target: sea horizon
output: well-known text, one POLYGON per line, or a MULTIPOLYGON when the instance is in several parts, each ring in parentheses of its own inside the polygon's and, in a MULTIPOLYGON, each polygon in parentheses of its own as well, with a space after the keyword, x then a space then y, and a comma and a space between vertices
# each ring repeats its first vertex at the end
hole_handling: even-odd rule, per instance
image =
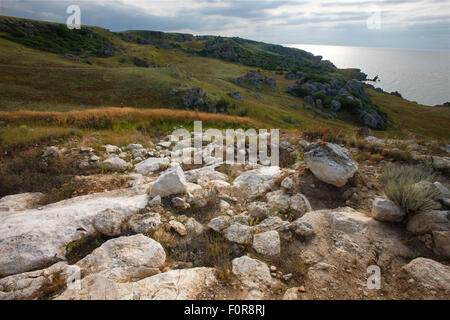
POLYGON ((369 80, 379 75, 380 81, 372 84, 388 92, 399 92, 405 99, 429 106, 441 105, 446 102, 450 101, 450 50, 377 47, 331 45, 299 44, 284 44, 284 46, 301 49, 316 55, 320 55, 324 60, 328 60, 339 68, 357 68, 366 73, 369 80))

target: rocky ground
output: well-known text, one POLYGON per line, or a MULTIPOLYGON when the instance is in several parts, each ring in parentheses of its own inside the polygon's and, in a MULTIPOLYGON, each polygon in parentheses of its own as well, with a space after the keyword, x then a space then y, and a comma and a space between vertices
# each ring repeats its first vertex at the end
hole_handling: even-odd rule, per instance
POLYGON ((98 149, 63 144, 43 148, 39 159, 44 167, 56 159, 68 158, 81 174, 76 179, 83 182, 76 197, 48 204, 48 195, 33 193, 11 195, 0 199, 0 299, 341 299, 448 299, 450 290, 450 222, 448 176, 450 160, 448 146, 425 145, 413 141, 383 140, 367 135, 362 140, 367 150, 383 150, 383 157, 366 156, 358 143, 330 143, 309 137, 305 140, 291 133, 284 133, 280 145, 280 166, 262 166, 258 164, 222 165, 210 152, 215 145, 204 143, 204 166, 182 164, 178 156, 185 150, 193 151, 192 145, 174 148, 175 137, 167 136, 148 148, 136 143, 123 147, 105 145, 98 149), (394 161, 390 156, 406 153, 412 159, 434 168, 439 174, 432 185, 439 190, 438 209, 410 217, 384 194, 379 178, 384 166, 394 161), (381 283, 378 290, 368 287, 370 265, 379 267, 381 283))

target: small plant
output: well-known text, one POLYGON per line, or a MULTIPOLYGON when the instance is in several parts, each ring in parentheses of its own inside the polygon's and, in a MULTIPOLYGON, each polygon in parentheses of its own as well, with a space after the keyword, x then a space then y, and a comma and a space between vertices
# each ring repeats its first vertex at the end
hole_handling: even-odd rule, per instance
POLYGON ((65 277, 62 276, 61 271, 59 271, 55 273, 46 278, 44 282, 43 282, 39 292, 39 299, 47 300, 50 299, 59 293, 61 293, 66 287, 66 281, 65 277))
POLYGON ((157 230, 150 236, 155 240, 157 241, 165 248, 167 248, 175 245, 176 241, 174 235, 170 233, 165 231, 165 230, 161 228, 157 230))
POLYGON ((409 215, 439 208, 438 205, 435 201, 439 196, 439 192, 433 188, 431 188, 424 186, 419 187, 414 184, 423 181, 431 181, 435 176, 432 171, 418 166, 398 165, 393 165, 385 168, 381 177, 381 181, 384 186, 384 191, 388 198, 396 203, 400 207, 404 209, 409 215))

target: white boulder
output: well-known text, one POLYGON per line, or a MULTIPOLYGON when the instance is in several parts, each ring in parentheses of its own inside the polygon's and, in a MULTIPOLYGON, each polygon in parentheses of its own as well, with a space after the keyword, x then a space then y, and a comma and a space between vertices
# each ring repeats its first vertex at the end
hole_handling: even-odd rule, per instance
POLYGON ((263 166, 263 167, 245 172, 238 176, 233 182, 233 186, 240 187, 244 187, 248 189, 252 195, 264 194, 274 186, 281 173, 279 166, 263 166))
POLYGON ((143 175, 149 175, 164 168, 168 166, 170 162, 168 158, 149 158, 135 165, 135 171, 143 175))
POLYGON ((339 187, 343 187, 352 176, 358 171, 358 167, 351 155, 348 151, 333 143, 324 143, 322 142, 314 144, 310 147, 310 151, 304 153, 303 157, 309 168, 318 179, 326 183, 339 187))
POLYGON ((175 166, 169 169, 162 174, 155 182, 152 186, 150 192, 150 197, 152 198, 158 195, 164 197, 174 194, 181 194, 187 192, 187 183, 182 169, 179 165, 175 165, 175 166))

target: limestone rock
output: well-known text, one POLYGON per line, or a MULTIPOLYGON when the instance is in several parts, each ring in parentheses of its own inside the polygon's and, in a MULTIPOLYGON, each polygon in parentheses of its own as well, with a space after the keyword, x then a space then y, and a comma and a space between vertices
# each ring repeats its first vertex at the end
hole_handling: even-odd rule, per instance
POLYGON ((163 168, 168 166, 170 162, 168 158, 149 158, 135 165, 135 171, 139 173, 145 175, 149 175, 153 173, 162 169, 163 168))
POLYGON ((318 179, 329 184, 339 187, 344 186, 347 182, 357 171, 358 167, 352 158, 350 153, 346 150, 335 144, 331 143, 316 143, 309 147, 310 151, 304 153, 303 157, 309 168, 318 179))
POLYGON ((191 269, 182 269, 174 270, 148 277, 135 282, 123 283, 118 283, 113 281, 102 275, 96 274, 90 275, 81 280, 81 290, 68 288, 64 293, 57 297, 57 300, 151 300, 196 300, 201 293, 216 285, 217 281, 214 268, 193 268, 191 269))
POLYGON ((130 190, 118 190, 114 191, 77 197, 36 209, 20 211, 4 216, 0 215, 0 277, 28 271, 38 268, 44 268, 65 259, 65 247, 68 243, 97 234, 94 224, 95 217, 107 208, 122 212, 125 215, 130 216, 144 208, 147 202, 147 194, 137 194, 130 190))
POLYGON ((130 274, 136 274, 136 269, 149 268, 159 268, 163 266, 166 256, 164 249, 158 242, 141 234, 125 237, 121 237, 109 240, 96 249, 90 254, 76 263, 82 270, 82 274, 87 274, 98 273, 107 274, 116 269, 121 269, 121 278, 125 278, 130 274))
POLYGON ((233 186, 240 187, 245 187, 249 189, 251 195, 263 194, 272 188, 275 184, 280 175, 280 168, 276 166, 272 166, 268 167, 263 167, 245 172, 238 176, 233 182, 233 186))
POLYGON ((376 220, 388 222, 400 222, 406 217, 406 213, 402 209, 396 205, 393 201, 381 198, 376 198, 373 203, 372 215, 376 220))
POLYGON ((422 234, 434 231, 450 231, 450 211, 442 211, 434 210, 426 212, 417 214, 409 218, 407 225, 407 230, 416 234, 422 234))
POLYGON ((210 220, 209 224, 208 222, 208 227, 212 229, 217 232, 221 232, 229 226, 229 217, 225 216, 219 216, 210 220))
POLYGON ((131 164, 130 164, 117 156, 114 155, 102 162, 102 167, 109 170, 118 171, 124 171, 130 168, 131 164))
POLYGON ((174 194, 181 194, 187 192, 187 182, 184 175, 183 171, 179 165, 175 165, 174 167, 168 170, 161 175, 155 182, 151 188, 150 193, 150 197, 152 198, 158 195, 164 197, 174 194))
POLYGON ((280 253, 280 237, 277 231, 272 230, 267 232, 259 233, 255 234, 253 238, 253 248, 259 253, 266 256, 278 256, 280 253))
POLYGON ((131 217, 128 222, 128 226, 133 232, 138 233, 147 234, 156 231, 160 227, 162 223, 160 215, 158 213, 151 212, 147 213, 141 214, 136 214, 131 217))
POLYGON ((123 224, 127 217, 127 216, 124 212, 111 209, 105 209, 98 214, 94 219, 94 228, 100 233, 109 236, 117 236, 121 234, 121 229, 123 224))
POLYGON ((195 236, 197 236, 201 234, 204 230, 203 225, 193 218, 191 216, 187 221, 185 225, 186 231, 187 229, 188 234, 195 236))
POLYGON ((247 256, 243 256, 238 258, 237 258, 232 261, 232 271, 235 276, 241 281, 243 285, 249 288, 255 289, 259 289, 269 287, 273 284, 273 280, 271 276, 269 267, 265 264, 259 260, 253 259, 247 256))
POLYGON ((422 258, 416 258, 402 268, 415 279, 425 286, 434 289, 450 291, 450 267, 446 266, 435 261, 430 259, 422 258))
POLYGON ((0 199, 0 215, 7 213, 12 213, 12 212, 35 208, 39 206, 39 202, 40 202, 44 195, 45 194, 39 193, 25 193, 6 196, 0 199))
POLYGON ((253 235, 250 227, 248 226, 237 223, 236 223, 231 225, 231 226, 224 230, 224 235, 226 239, 232 242, 235 242, 239 244, 250 244, 252 241, 252 237, 253 235))
POLYGON ((185 236, 187 235, 187 231, 184 225, 180 222, 175 220, 171 220, 169 223, 169 224, 173 230, 181 236, 185 236))

